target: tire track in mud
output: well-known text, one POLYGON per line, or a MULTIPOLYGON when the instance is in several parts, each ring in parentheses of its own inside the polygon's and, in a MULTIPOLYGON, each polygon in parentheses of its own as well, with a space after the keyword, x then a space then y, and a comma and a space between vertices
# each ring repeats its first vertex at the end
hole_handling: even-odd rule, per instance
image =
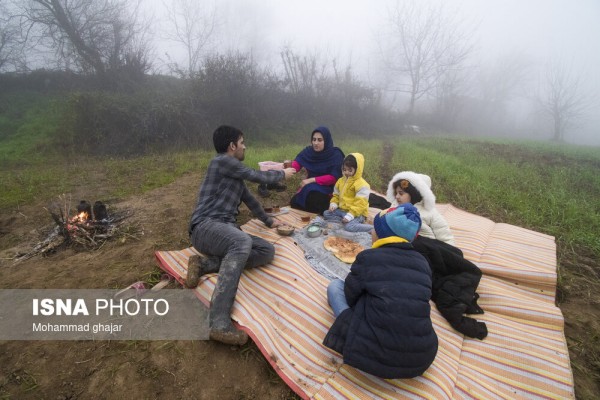
MULTIPOLYGON (((381 158, 381 163, 378 172, 379 176, 383 177, 387 177, 391 178, 391 170, 390 168, 391 162, 390 162, 393 156, 394 152, 393 146, 388 143, 382 143, 381 158)), ((387 187, 379 188, 377 189, 383 191, 387 190, 387 187)), ((383 180, 385 181, 387 185, 387 180, 383 180)))

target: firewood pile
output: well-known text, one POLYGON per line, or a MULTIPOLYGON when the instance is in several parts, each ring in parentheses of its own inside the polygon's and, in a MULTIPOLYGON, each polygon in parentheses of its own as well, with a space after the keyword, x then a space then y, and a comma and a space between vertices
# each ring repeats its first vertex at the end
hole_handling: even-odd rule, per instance
POLYGON ((100 201, 96 201, 93 206, 85 200, 81 200, 75 209, 71 205, 71 198, 61 194, 59 201, 46 208, 54 223, 49 227, 47 236, 35 245, 30 252, 18 254, 14 259, 14 263, 39 255, 44 256, 55 252, 61 248, 72 246, 83 249, 100 249, 109 239, 117 239, 123 242, 129 238, 138 240, 141 230, 137 227, 124 224, 125 220, 133 214, 133 210, 113 210, 109 213, 105 204, 100 201))

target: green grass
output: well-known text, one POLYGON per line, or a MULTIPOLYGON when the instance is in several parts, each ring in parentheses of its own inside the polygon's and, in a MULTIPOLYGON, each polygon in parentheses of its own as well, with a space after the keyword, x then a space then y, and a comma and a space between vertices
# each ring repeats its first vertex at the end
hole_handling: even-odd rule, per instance
POLYGON ((57 154, 58 150, 55 144, 55 138, 60 129, 60 124, 64 109, 64 102, 53 97, 25 92, 18 94, 12 94, 6 97, 0 97, 0 166, 4 169, 14 165, 33 164, 44 160, 49 154, 57 154))
MULTIPOLYGON (((555 236, 562 249, 574 249, 594 257, 600 257, 600 201, 600 149, 580 148, 575 146, 542 144, 537 148, 535 144, 438 137, 422 138, 404 137, 392 144, 392 157, 386 161, 382 155, 383 148, 389 144, 381 140, 341 139, 337 143, 347 154, 358 151, 364 155, 366 160, 365 177, 374 189, 385 192, 388 180, 398 171, 411 170, 427 174, 432 177, 434 191, 440 203, 448 202, 468 211, 502 222, 518 225, 555 236)), ((144 192, 170 183, 183 174, 203 170, 213 155, 210 151, 189 151, 180 153, 157 154, 128 159, 77 156, 72 160, 49 152, 28 159, 18 165, 11 163, 0 172, 0 184, 4 189, 0 198, 0 208, 7 208, 72 191, 73 187, 80 187, 91 181, 101 182, 106 196, 121 197, 144 192)), ((257 169, 259 161, 293 159, 300 149, 297 144, 288 144, 278 147, 257 143, 250 143, 246 152, 246 164, 257 169)))
POLYGON ((518 225, 554 236, 562 248, 576 248, 585 254, 600 256, 600 240, 596 233, 600 231, 600 203, 597 199, 600 192, 600 149, 580 148, 573 146, 544 144, 538 147, 528 143, 522 146, 515 143, 502 144, 492 141, 479 141, 451 138, 410 138, 401 141, 394 146, 394 156, 390 163, 391 173, 403 170, 411 170, 431 175, 438 202, 449 202, 468 211, 491 218, 495 221, 518 225))
POLYGON ((125 159, 79 156, 69 159, 59 156, 43 157, 34 162, 10 169, 1 169, 0 174, 0 185, 3 189, 0 199, 0 209, 13 208, 38 201, 48 201, 63 193, 94 191, 96 195, 106 198, 120 198, 144 192, 170 183, 185 173, 204 170, 213 154, 205 151, 188 151, 180 153, 153 154, 131 159, 125 159))
MULTIPOLYGON (((385 192, 389 179, 396 173, 403 170, 410 170, 431 175, 433 183, 433 189, 439 203, 451 203, 458 207, 496 221, 517 225, 554 236, 561 249, 570 249, 584 255, 600 259, 600 201, 600 148, 581 147, 571 145, 496 139, 485 140, 451 137, 404 137, 392 143, 381 140, 342 139, 335 142, 347 153, 361 152, 366 159, 365 177, 374 189, 385 192), (382 155, 384 146, 391 146, 393 155, 386 161, 382 155)), ((290 144, 275 148, 255 145, 247 150, 246 159, 247 166, 257 167, 257 162, 264 160, 282 161, 287 158, 292 159, 301 147, 290 144)))
POLYGON ((295 158, 301 148, 298 145, 290 144, 283 145, 279 147, 273 147, 269 146, 267 147, 263 144, 254 142, 246 143, 247 146, 244 163, 250 167, 258 169, 258 162, 263 161, 269 161, 282 162, 287 159, 291 160, 295 158))
POLYGON ((0 209, 13 208, 38 201, 48 201, 63 193, 68 193, 79 190, 83 191, 92 183, 94 188, 101 187, 103 192, 98 195, 113 197, 121 197, 144 192, 169 183, 188 171, 199 171, 206 167, 213 153, 194 151, 146 155, 142 157, 125 159, 121 158, 93 157, 88 155, 62 151, 59 144, 61 140, 61 122, 64 117, 65 103, 57 97, 41 95, 37 93, 18 93, 0 94, 0 186, 2 190, 0 194, 0 209))
MULTIPOLYGON (((411 170, 431 175, 438 202, 447 202, 471 212, 502 222, 518 225, 555 236, 561 249, 576 249, 580 253, 596 258, 600 257, 600 201, 600 149, 570 145, 498 139, 476 140, 472 138, 446 137, 400 137, 385 139, 336 138, 336 143, 345 153, 362 152, 366 161, 364 176, 375 190, 385 192, 389 178, 398 171, 411 170)), ((168 184, 186 172, 204 170, 213 153, 196 151, 147 155, 135 158, 123 159, 78 155, 67 157, 57 147, 65 103, 55 97, 25 92, 0 98, 0 184, 3 189, 0 199, 0 209, 10 208, 70 192, 75 188, 84 188, 88 182, 96 182, 104 191, 103 196, 122 197, 143 192, 168 184)), ((246 164, 256 168, 259 161, 293 159, 308 141, 308 131, 265 132, 272 139, 262 143, 253 141, 250 133, 247 139, 246 164)))

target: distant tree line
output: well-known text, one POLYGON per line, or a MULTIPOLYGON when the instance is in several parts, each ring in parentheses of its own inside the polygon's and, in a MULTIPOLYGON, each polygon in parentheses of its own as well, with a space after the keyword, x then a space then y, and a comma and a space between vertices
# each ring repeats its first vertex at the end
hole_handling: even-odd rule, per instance
POLYGON ((149 25, 139 16, 139 1, 133 6, 125 0, 28 0, 0 3, 0 17, 3 23, 0 34, 0 71, 17 71, 0 74, 0 84, 6 91, 27 89, 68 94, 62 125, 58 137, 63 148, 99 154, 134 154, 167 147, 211 146, 210 136, 216 125, 227 123, 254 132, 253 137, 260 140, 311 127, 317 124, 328 124, 342 135, 351 134, 397 132, 402 124, 400 116, 382 106, 380 91, 366 86, 353 76, 351 66, 341 67, 336 60, 325 60, 317 56, 300 56, 287 47, 280 53, 284 68, 278 72, 258 65, 248 52, 203 52, 216 26, 215 13, 204 16, 197 3, 186 0, 177 0, 169 6, 169 18, 175 28, 172 39, 186 48, 189 61, 184 65, 170 64, 171 76, 150 74, 152 51, 147 38, 149 25), (30 70, 27 65, 35 65, 32 54, 42 57, 47 70, 30 70))
POLYGON ((70 102, 67 132, 73 131, 78 143, 88 143, 98 152, 133 151, 135 142, 142 152, 145 147, 173 143, 185 143, 205 137, 210 126, 227 121, 249 129, 284 130, 317 122, 333 124, 348 132, 402 132, 403 126, 416 126, 420 132, 456 132, 464 134, 523 134, 542 124, 555 141, 562 141, 597 101, 576 73, 563 65, 554 63, 535 80, 531 64, 526 59, 512 54, 501 56, 486 67, 476 64, 476 24, 463 20, 445 4, 398 0, 392 3, 378 33, 382 81, 366 85, 357 79, 350 64, 342 66, 338 59, 301 54, 286 46, 280 51, 281 68, 263 67, 247 52, 219 48, 219 5, 191 0, 174 0, 164 3, 168 28, 162 35, 183 52, 185 61, 168 59, 164 66, 172 78, 157 76, 154 64, 161 59, 155 56, 150 31, 151 21, 144 19, 140 10, 140 0, 0 0, 0 71, 9 74, 0 80, 2 88, 35 86, 46 90, 56 87, 77 89, 70 102), (524 123, 523 109, 528 109, 534 123, 524 123), (22 81, 8 72, 25 74, 22 81), (95 140, 103 141, 101 146, 92 146, 95 140))
POLYGON ((337 136, 395 133, 402 124, 401 116, 381 106, 378 91, 367 88, 352 78, 351 74, 310 76, 300 79, 301 85, 306 87, 304 79, 316 79, 311 88, 293 89, 288 76, 281 76, 259 67, 248 54, 234 53, 207 57, 197 74, 190 78, 179 78, 157 75, 147 75, 135 85, 113 85, 109 91, 96 75, 83 75, 64 72, 36 70, 28 74, 0 73, 0 84, 7 92, 27 90, 58 94, 66 99, 61 128, 56 137, 63 149, 96 154, 137 154, 158 149, 199 147, 212 148, 212 132, 217 125, 225 123, 232 124, 252 133, 253 140, 278 140, 282 143, 294 140, 306 143, 309 129, 318 124, 329 124, 337 136))

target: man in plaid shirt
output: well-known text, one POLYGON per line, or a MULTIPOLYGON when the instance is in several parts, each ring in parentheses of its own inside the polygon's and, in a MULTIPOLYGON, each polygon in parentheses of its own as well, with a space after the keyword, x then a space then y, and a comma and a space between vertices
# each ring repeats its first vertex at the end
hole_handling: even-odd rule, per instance
POLYGON ((253 214, 267 226, 273 228, 282 225, 280 221, 266 215, 264 209, 248 189, 244 181, 266 184, 275 183, 290 177, 296 172, 294 168, 287 168, 283 170, 258 171, 243 165, 245 147, 243 134, 239 129, 228 126, 220 126, 213 134, 213 142, 218 155, 211 160, 204 180, 199 189, 198 201, 190 222, 189 232, 193 247, 203 255, 190 257, 186 285, 192 288, 196 287, 200 276, 209 273, 219 272, 215 289, 212 296, 209 316, 210 326, 210 339, 228 344, 243 345, 248 339, 246 332, 235 329, 231 321, 230 314, 235 298, 240 277, 243 269, 267 264, 273 259, 275 250, 272 244, 261 238, 243 232, 236 224, 236 218, 239 213, 239 206, 243 201, 253 214))

